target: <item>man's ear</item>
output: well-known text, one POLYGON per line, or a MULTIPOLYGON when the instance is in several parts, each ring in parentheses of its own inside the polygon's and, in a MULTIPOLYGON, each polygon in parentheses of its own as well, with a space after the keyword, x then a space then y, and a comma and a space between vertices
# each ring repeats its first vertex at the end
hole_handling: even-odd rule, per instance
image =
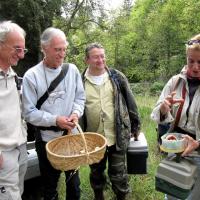
POLYGON ((45 46, 41 46, 40 50, 42 53, 44 57, 46 57, 45 48, 45 46))

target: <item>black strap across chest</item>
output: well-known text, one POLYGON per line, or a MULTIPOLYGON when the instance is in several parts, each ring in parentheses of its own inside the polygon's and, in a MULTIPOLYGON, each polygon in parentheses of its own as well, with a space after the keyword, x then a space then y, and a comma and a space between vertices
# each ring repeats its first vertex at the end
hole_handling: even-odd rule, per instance
POLYGON ((53 80, 48 88, 45 93, 41 96, 37 102, 36 108, 39 109, 40 109, 42 105, 46 100, 49 96, 49 95, 58 85, 64 78, 68 71, 69 65, 70 64, 64 64, 61 71, 57 77, 53 80))

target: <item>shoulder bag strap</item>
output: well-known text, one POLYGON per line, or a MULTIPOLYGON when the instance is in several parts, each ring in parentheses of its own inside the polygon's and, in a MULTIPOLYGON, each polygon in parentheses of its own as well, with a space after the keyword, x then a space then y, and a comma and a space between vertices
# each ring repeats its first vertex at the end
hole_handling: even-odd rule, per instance
POLYGON ((14 76, 17 89, 18 90, 22 89, 21 88, 21 81, 20 81, 18 76, 16 75, 14 76))
POLYGON ((179 107, 175 118, 174 127, 178 127, 177 126, 180 120, 181 114, 185 100, 186 94, 186 84, 184 81, 182 91, 182 98, 184 101, 180 103, 180 106, 179 107))
POLYGON ((40 109, 42 105, 46 100, 49 96, 49 95, 58 85, 63 79, 67 73, 68 72, 69 64, 64 64, 61 71, 57 77, 52 81, 49 87, 45 93, 41 96, 37 103, 36 108, 39 109, 40 109))
POLYGON ((172 92, 176 90, 181 81, 181 79, 182 78, 178 77, 174 85, 172 92))

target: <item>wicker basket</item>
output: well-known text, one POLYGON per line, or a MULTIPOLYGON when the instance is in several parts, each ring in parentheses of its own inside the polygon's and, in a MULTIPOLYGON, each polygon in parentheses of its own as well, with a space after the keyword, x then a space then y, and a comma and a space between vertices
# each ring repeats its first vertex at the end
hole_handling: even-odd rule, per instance
POLYGON ((78 129, 80 132, 80 134, 72 134, 60 137, 52 140, 47 143, 46 146, 47 156, 51 164, 54 168, 59 170, 64 171, 75 169, 82 165, 97 163, 104 157, 105 149, 106 151, 106 141, 105 137, 101 135, 96 133, 88 132, 83 133, 79 125, 78 124, 78 129))

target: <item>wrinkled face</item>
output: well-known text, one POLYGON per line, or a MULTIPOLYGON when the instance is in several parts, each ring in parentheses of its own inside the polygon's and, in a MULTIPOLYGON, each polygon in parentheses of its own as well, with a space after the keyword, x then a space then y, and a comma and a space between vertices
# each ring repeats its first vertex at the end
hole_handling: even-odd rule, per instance
POLYGON ((189 51, 188 49, 187 57, 187 61, 188 69, 187 73, 188 73, 190 77, 196 78, 200 78, 200 51, 196 50, 194 50, 190 49, 189 51))
POLYGON ((11 66, 16 66, 19 60, 24 58, 25 50, 25 39, 23 35, 22 34, 15 31, 15 32, 8 33, 8 34, 4 42, 0 42, 0 65, 5 68, 9 68, 11 66))
POLYGON ((55 68, 60 66, 63 62, 66 55, 67 45, 66 39, 62 37, 58 37, 56 36, 51 39, 50 43, 44 46, 42 46, 42 48, 45 58, 44 56, 44 61, 47 66, 49 67, 53 67, 55 68))
POLYGON ((106 63, 105 53, 104 49, 100 48, 94 48, 89 51, 89 55, 86 59, 86 64, 89 65, 89 68, 93 68, 92 69, 100 71, 105 69, 106 63))

